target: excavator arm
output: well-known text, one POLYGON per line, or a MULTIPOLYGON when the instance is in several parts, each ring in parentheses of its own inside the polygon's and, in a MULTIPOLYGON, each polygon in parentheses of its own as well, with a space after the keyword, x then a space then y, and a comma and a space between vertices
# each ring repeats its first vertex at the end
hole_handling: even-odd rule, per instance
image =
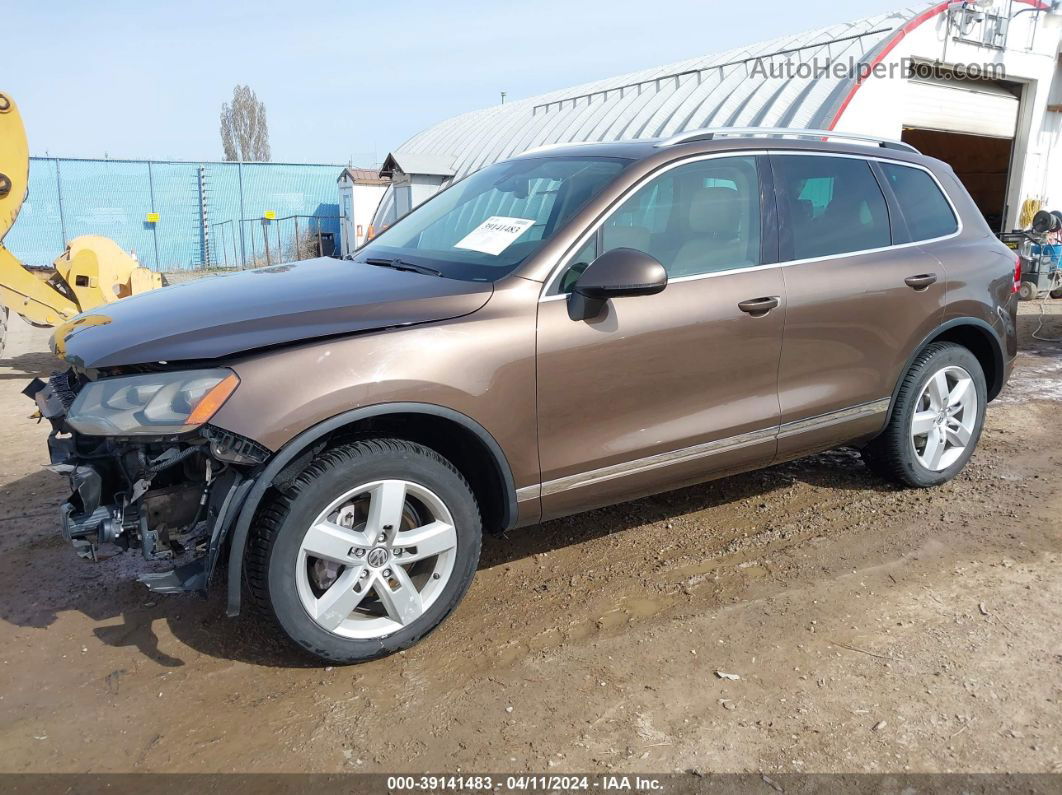
POLYGON ((32 322, 44 325, 55 325, 77 314, 80 310, 75 302, 63 296, 53 287, 25 269, 15 256, 2 246, 3 239, 17 218, 28 190, 29 153, 25 131, 18 108, 7 95, 0 93, 0 303, 25 317, 32 322))
MULTIPOLYGON (((25 130, 18 108, 8 95, 0 92, 0 330, 9 308, 35 325, 52 326, 59 325, 85 310, 163 285, 160 275, 140 266, 136 259, 107 238, 89 235, 73 238, 63 253, 54 261, 55 273, 45 280, 27 269, 3 244, 3 239, 15 222, 28 192, 29 152, 25 130)), ((4 342, 0 337, 0 352, 4 342)))
POLYGON ((53 326, 58 325, 73 317, 81 311, 77 304, 62 295, 47 281, 43 280, 24 268, 18 259, 0 244, 0 303, 36 325, 53 326))
POLYGON ((29 164, 28 145, 20 114, 13 101, 4 94, 0 93, 0 242, 15 222, 28 189, 28 170, 29 164))

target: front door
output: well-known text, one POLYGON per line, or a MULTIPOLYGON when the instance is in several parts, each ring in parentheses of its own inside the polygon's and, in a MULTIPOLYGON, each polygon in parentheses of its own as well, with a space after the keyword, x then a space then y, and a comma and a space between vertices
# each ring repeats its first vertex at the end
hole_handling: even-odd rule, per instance
POLYGON ((581 245, 540 304, 538 327, 538 406, 543 512, 547 518, 698 482, 719 474, 769 464, 775 453, 778 420, 777 377, 785 303, 783 279, 778 267, 763 264, 772 245, 763 245, 760 178, 767 161, 759 157, 718 156, 687 161, 667 168, 634 190, 581 245), (586 264, 599 254, 616 247, 636 248, 656 257, 667 269, 670 283, 660 295, 612 299, 597 318, 577 321, 569 320, 565 297, 586 264))

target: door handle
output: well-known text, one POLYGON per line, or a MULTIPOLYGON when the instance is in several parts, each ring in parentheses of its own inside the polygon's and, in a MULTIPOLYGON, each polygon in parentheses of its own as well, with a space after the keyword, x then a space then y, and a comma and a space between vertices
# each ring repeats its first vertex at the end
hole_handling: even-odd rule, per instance
POLYGON ((780 305, 779 297, 771 296, 743 301, 738 304, 738 308, 743 312, 756 317, 763 316, 780 305))
POLYGON ((924 290, 933 284, 937 281, 937 275, 934 273, 927 273, 908 277, 904 280, 906 285, 917 291, 924 290))

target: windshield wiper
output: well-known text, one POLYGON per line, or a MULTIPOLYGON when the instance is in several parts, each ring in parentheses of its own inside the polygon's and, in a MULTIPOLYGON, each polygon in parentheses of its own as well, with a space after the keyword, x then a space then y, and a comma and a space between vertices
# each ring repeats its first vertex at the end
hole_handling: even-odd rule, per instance
POLYGON ((441 271, 429 267, 406 262, 398 258, 393 259, 373 258, 365 258, 364 263, 380 267, 388 267, 396 270, 412 272, 439 277, 444 276, 441 271))

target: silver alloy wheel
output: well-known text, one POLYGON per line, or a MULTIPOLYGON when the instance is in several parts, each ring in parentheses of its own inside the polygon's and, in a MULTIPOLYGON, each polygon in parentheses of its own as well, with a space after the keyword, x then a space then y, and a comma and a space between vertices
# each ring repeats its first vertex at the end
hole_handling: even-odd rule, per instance
POLYGON ((355 639, 377 638, 392 634, 419 618, 437 600, 453 573, 457 547, 457 534, 450 511, 438 496, 419 484, 401 480, 385 480, 366 483, 348 491, 325 508, 305 532, 296 562, 297 589, 304 609, 317 624, 331 633, 355 639))
POLYGON ((977 392, 971 375, 962 367, 950 365, 934 373, 926 384, 917 402, 911 425, 911 439, 917 459, 922 466, 931 471, 942 471, 953 465, 962 455, 970 443, 976 428, 978 409, 977 392))

